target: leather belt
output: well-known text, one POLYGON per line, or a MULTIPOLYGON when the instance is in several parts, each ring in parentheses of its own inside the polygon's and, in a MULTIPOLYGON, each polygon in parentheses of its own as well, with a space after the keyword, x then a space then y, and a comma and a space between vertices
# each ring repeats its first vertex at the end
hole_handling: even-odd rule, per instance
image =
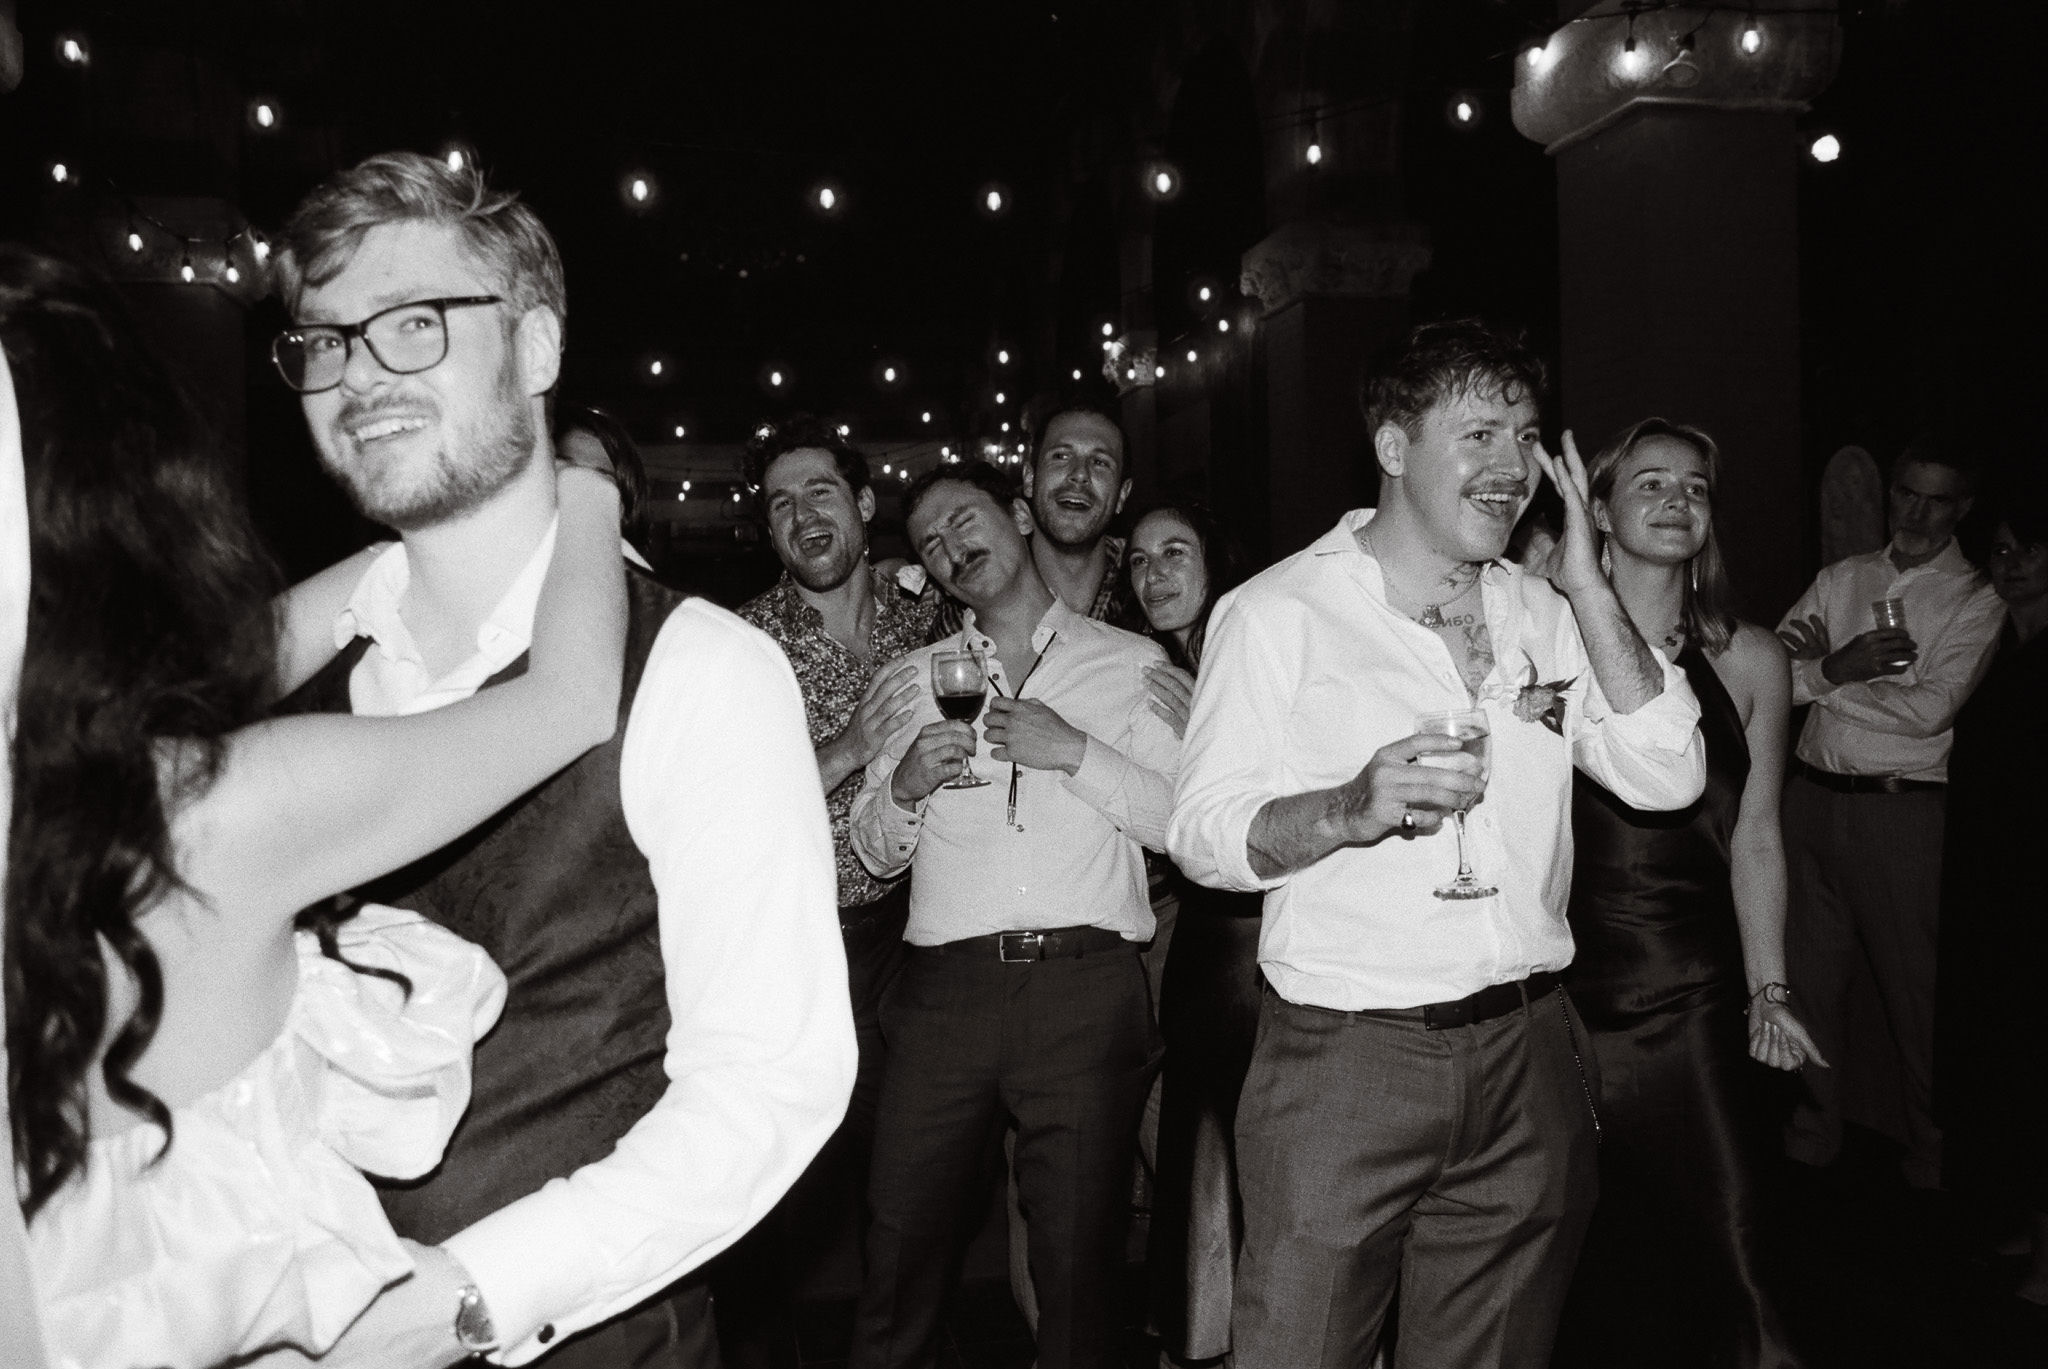
POLYGON ((1793 773, 1829 790, 1844 794, 1934 792, 1946 790, 1945 782, 1918 780, 1894 776, 1845 775, 1821 769, 1794 757, 1791 763, 1793 773))
POLYGON ((1537 972, 1520 981, 1493 985, 1459 1000, 1422 1006, 1418 1011, 1426 1031, 1476 1024, 1496 1018, 1521 1009, 1527 1004, 1555 992, 1560 982, 1560 976, 1553 972, 1537 972))
POLYGON ((1137 943, 1130 942, 1113 930, 1091 926, 1052 929, 1002 932, 912 949, 950 956, 989 958, 1008 963, 1073 958, 1120 948, 1135 948, 1137 943))

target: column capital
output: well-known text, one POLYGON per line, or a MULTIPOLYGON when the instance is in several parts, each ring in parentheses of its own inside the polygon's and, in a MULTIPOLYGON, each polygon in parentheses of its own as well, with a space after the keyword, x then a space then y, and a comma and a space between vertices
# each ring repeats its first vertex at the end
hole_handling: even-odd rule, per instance
POLYGON ((1513 61, 1512 117, 1517 130, 1553 155, 1607 128, 1638 107, 1669 106, 1755 112, 1801 113, 1834 79, 1840 60, 1840 30, 1834 10, 1750 12, 1727 4, 1677 5, 1646 10, 1633 0, 1599 0, 1541 41, 1525 44, 1513 61))
POLYGON ((1307 296, 1382 298, 1405 297, 1415 276, 1431 263, 1431 252, 1420 225, 1378 225, 1306 220, 1285 224, 1243 253, 1241 264, 1240 290, 1258 299, 1268 315, 1307 296))

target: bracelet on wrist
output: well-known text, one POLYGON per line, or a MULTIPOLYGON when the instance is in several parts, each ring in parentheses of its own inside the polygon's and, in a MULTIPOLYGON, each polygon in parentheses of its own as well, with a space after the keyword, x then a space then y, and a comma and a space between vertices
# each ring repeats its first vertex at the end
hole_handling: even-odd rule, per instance
POLYGON ((1745 1010, 1746 1016, 1761 1001, 1767 1004, 1788 1005, 1792 997, 1792 993, 1788 985, 1780 981, 1772 981, 1764 984, 1751 995, 1745 1010))

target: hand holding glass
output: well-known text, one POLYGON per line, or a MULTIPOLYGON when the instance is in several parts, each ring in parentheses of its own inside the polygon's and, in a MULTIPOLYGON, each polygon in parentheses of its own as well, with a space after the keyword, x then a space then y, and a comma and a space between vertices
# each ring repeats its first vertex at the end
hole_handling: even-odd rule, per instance
MULTIPOLYGON (((931 658, 933 694, 940 712, 949 719, 970 723, 982 712, 987 692, 987 676, 984 662, 979 652, 963 651, 936 651, 931 658)), ((989 781, 973 773, 970 761, 963 760, 961 775, 941 786, 950 790, 985 786, 989 781)))
MULTIPOLYGON (((1470 709, 1420 715, 1415 721, 1414 732, 1420 735, 1436 735, 1448 737, 1460 743, 1459 752, 1475 757, 1479 766, 1479 778, 1483 787, 1489 773, 1489 723, 1484 709, 1470 709)), ((1465 809, 1453 811, 1459 866, 1456 879, 1433 891, 1436 897, 1447 900, 1468 900, 1495 896, 1498 892, 1497 887, 1482 884, 1475 878, 1466 854, 1465 839, 1465 809)), ((1419 758, 1417 763, 1428 763, 1427 757, 1419 758)))
MULTIPOLYGON (((1872 601, 1872 610, 1876 627, 1881 630, 1888 629, 1907 632, 1903 600, 1895 596, 1872 601)), ((1885 661, 1886 666, 1901 668, 1911 664, 1909 659, 1885 661)))

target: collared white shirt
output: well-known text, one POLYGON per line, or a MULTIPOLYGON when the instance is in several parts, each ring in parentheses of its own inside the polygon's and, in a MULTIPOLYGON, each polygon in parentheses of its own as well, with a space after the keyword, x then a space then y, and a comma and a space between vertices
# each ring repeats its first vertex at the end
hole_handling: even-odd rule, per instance
MULTIPOLYGON (((664 1060, 668 1089, 606 1156, 477 1222, 444 1243, 476 1281, 507 1349, 492 1357, 512 1366, 535 1358, 567 1336, 637 1304, 724 1249, 759 1220, 798 1177, 843 1117, 856 1056, 836 906, 832 849, 800 694, 787 662, 769 638, 718 607, 692 598, 675 607, 656 639, 632 703, 623 741, 620 780, 624 817, 655 884, 671 1026, 664 1060)), ((349 680, 355 713, 418 713, 465 697, 524 652, 556 537, 553 525, 479 630, 475 655, 433 680, 397 613, 408 572, 402 543, 374 561, 335 625, 338 645, 360 633, 375 640, 349 680)))
POLYGON ((1115 930, 1131 941, 1148 941, 1154 930, 1141 847, 1163 848, 1180 746, 1171 729, 1151 708, 1143 671, 1167 658, 1151 640, 1080 616, 1055 599, 1033 632, 1032 645, 1041 656, 1025 682, 1008 679, 992 641, 976 627, 971 609, 960 633, 903 657, 917 664, 925 694, 912 718, 868 766, 850 818, 853 849, 882 878, 914 865, 906 941, 928 946, 995 932, 1089 925, 1115 930), (992 760, 984 740, 971 765, 992 783, 975 789, 937 789, 911 813, 889 794, 894 771, 921 728, 942 718, 929 691, 931 654, 963 645, 984 652, 992 694, 1040 700, 1088 737, 1077 774, 1017 766, 1016 823, 1007 817, 1012 764, 992 760))
POLYGON ((1315 543, 1223 597, 1213 612, 1186 739, 1168 845, 1188 876, 1215 888, 1266 891, 1259 959, 1269 981, 1289 1001, 1347 1011, 1402 1008, 1462 998, 1482 988, 1569 965, 1574 947, 1565 917, 1572 868, 1571 779, 1574 763, 1636 808, 1680 809, 1701 794, 1705 771, 1697 702, 1682 671, 1662 658, 1663 692, 1629 715, 1614 714, 1596 685, 1571 606, 1545 581, 1499 561, 1481 573, 1482 604, 1497 662, 1478 694, 1490 725, 1490 779, 1467 820, 1468 850, 1476 876, 1501 890, 1494 898, 1445 902, 1432 894, 1458 870, 1454 829, 1342 848, 1306 868, 1265 880, 1252 871, 1246 842, 1255 816, 1271 800, 1353 780, 1380 747, 1414 734, 1418 715, 1476 706, 1444 641, 1388 604, 1379 564, 1355 539, 1374 514, 1359 509, 1315 543), (1543 721, 1531 686, 1557 685, 1562 705, 1556 732, 1543 721))
POLYGON ((1920 648, 1915 663, 1900 674, 1837 686, 1825 679, 1819 659, 1793 661, 1794 702, 1815 704, 1804 725, 1796 753, 1805 763, 1834 773, 1945 782, 1954 719, 1987 664, 2006 611, 2001 600, 1952 539, 1933 559, 1901 572, 1891 558, 1891 548, 1845 558, 1827 566, 1786 615, 1785 622, 1821 616, 1833 650, 1875 627, 1873 603, 1888 598, 1903 598, 1906 628, 1920 648))

